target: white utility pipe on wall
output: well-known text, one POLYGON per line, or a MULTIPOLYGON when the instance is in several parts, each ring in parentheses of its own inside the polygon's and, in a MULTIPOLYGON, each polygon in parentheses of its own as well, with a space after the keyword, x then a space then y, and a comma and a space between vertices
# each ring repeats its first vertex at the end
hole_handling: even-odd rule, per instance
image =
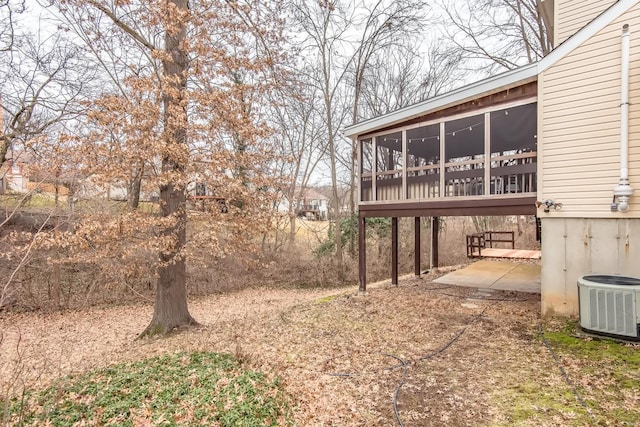
POLYGON ((620 179, 619 183, 614 189, 614 195, 617 199, 617 210, 620 212, 627 212, 629 197, 633 194, 633 190, 629 183, 629 173, 628 169, 629 147, 628 137, 629 133, 629 73, 630 51, 630 38, 629 25, 625 24, 622 29, 622 34, 621 43, 622 47, 621 74, 621 127, 620 150, 620 179))

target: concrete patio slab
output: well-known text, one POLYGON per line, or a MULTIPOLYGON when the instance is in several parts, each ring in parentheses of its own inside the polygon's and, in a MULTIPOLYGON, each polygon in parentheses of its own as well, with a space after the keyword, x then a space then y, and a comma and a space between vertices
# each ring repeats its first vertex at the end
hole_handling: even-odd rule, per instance
POLYGON ((509 290, 532 293, 540 293, 540 265, 525 264, 507 261, 481 260, 461 269, 447 274, 435 280, 436 283, 500 290, 509 290))

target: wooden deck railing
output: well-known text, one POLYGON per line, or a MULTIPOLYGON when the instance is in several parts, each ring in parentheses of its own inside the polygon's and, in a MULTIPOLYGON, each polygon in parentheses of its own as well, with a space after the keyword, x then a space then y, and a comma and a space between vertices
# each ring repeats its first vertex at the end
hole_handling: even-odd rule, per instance
POLYGON ((537 152, 526 152, 509 155, 496 156, 489 159, 478 159, 455 161, 433 165, 417 166, 399 170, 368 172, 360 176, 361 202, 394 201, 411 201, 440 198, 451 198, 535 193, 537 189, 537 152))
POLYGON ((510 243, 511 249, 515 249, 515 240, 513 231, 486 231, 484 232, 476 233, 466 236, 467 257, 471 258, 474 257, 482 257, 482 249, 489 247, 492 248, 495 243, 510 243))

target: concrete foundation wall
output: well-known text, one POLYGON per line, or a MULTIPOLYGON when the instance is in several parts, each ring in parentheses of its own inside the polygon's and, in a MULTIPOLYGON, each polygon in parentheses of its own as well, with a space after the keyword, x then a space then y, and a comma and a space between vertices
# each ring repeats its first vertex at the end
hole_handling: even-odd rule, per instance
POLYGON ((593 273, 600 274, 617 274, 640 277, 640 219, 557 218, 547 217, 541 219, 542 229, 542 268, 541 273, 542 315, 578 315, 578 298, 577 281, 580 276, 593 273))

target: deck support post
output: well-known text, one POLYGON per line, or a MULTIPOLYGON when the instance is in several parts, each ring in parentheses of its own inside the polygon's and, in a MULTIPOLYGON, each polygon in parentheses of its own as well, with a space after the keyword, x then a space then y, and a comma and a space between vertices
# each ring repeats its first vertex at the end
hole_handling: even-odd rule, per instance
POLYGON ((358 223, 358 236, 359 258, 359 291, 363 293, 366 292, 366 218, 359 212, 358 223))
POLYGON ((414 231, 415 235, 414 242, 414 273, 416 277, 420 277, 421 273, 420 263, 421 259, 421 217, 414 217, 414 231))
POLYGON ((432 242, 431 249, 431 268, 437 268, 439 263, 438 258, 438 247, 439 225, 439 217, 431 217, 431 244, 432 242))
POLYGON ((398 217, 392 217, 391 229, 392 235, 392 243, 391 247, 392 253, 392 267, 391 272, 392 280, 392 284, 398 286, 398 217))

